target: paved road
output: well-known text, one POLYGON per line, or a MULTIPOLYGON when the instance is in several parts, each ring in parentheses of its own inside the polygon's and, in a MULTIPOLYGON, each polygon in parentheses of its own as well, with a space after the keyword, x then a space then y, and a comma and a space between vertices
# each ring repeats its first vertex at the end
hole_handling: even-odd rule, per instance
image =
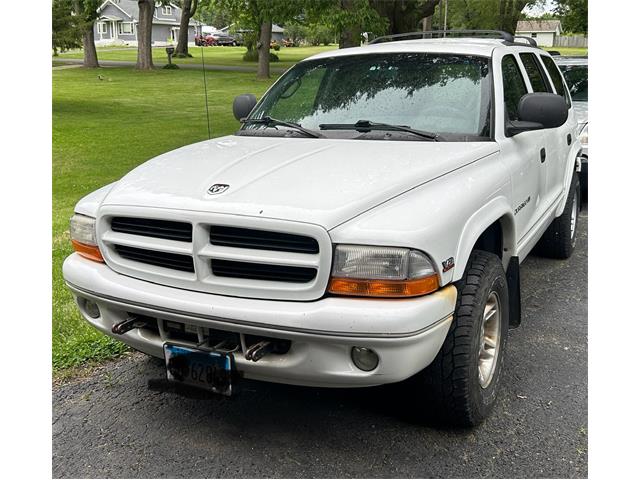
POLYGON ((587 214, 581 214, 579 248, 568 262, 531 257, 523 264, 524 325, 510 332, 504 387, 497 407, 487 422, 475 430, 447 430, 412 424, 407 418, 397 387, 344 390, 303 388, 246 381, 242 394, 231 399, 204 394, 172 393, 158 387, 164 371, 157 361, 139 355, 111 364, 92 376, 53 389, 53 475, 64 477, 587 477, 587 214))
MULTIPOLYGON (((257 66, 242 66, 205 64, 205 70, 218 71, 232 71, 253 73, 257 73, 257 66)), ((137 62, 130 61, 100 60, 99 62, 101 67, 134 67, 137 62)), ((63 63, 73 65, 80 65, 83 63, 83 59, 70 58, 61 58, 59 57, 54 59, 54 62, 59 63, 63 63)), ((202 64, 188 64, 178 63, 179 69, 202 70, 202 64)), ((271 73, 284 73, 288 68, 270 66, 271 73)), ((158 61, 156 64, 156 68, 160 68, 164 65, 164 61, 158 61)))

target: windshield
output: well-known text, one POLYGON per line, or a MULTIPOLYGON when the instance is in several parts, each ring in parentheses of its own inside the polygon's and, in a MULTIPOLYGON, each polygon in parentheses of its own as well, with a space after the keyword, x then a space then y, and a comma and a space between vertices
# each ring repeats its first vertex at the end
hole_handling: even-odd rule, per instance
POLYGON ((571 94, 572 99, 575 101, 588 101, 588 67, 585 65, 562 65, 560 67, 571 94))
MULTIPOLYGON (((298 124, 307 129, 320 131, 320 125, 329 124, 351 125, 363 121, 405 126, 441 135, 443 140, 467 140, 471 137, 489 137, 491 122, 491 83, 487 57, 417 53, 397 53, 393 54, 371 54, 328 58, 301 62, 286 73, 268 92, 254 110, 251 119, 267 117, 298 124)), ((373 131, 364 135, 359 131, 332 130, 323 126, 322 135, 328 137, 380 138, 380 131, 373 131)), ((267 129, 265 125, 247 122, 240 134, 250 134, 258 129, 265 134, 277 135, 277 129, 267 129)), ((408 139, 407 131, 384 131, 381 139, 408 139)))

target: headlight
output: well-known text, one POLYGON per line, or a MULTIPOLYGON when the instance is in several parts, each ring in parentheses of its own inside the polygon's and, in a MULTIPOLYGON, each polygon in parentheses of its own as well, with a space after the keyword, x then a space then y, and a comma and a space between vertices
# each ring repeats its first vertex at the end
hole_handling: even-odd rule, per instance
POLYGON ((582 130, 579 136, 579 138, 581 145, 588 145, 588 123, 582 130))
POLYGON ((329 293, 344 295, 380 297, 409 297, 423 295, 434 291, 439 287, 437 272, 430 259, 422 252, 405 248, 346 245, 338 245, 335 249, 332 273, 328 289, 329 293))
POLYGON ((75 214, 70 220, 70 235, 72 244, 75 251, 84 257, 94 261, 105 262, 98 247, 95 228, 95 219, 81 214, 75 214))

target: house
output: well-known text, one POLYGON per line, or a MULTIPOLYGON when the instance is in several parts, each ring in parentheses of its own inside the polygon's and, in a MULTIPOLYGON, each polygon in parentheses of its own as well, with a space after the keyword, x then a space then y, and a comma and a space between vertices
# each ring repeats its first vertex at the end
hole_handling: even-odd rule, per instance
POLYGON ((536 40, 537 44, 544 47, 553 47, 556 39, 562 32, 561 20, 524 20, 517 22, 516 35, 530 37, 536 40))
MULTIPOLYGON (((138 22, 139 12, 137 0, 105 0, 98 9, 99 16, 94 26, 95 45, 137 45, 138 33, 138 22)), ((152 45, 164 45, 177 42, 182 9, 172 2, 166 5, 156 4, 152 24, 152 45)), ((189 25, 188 40, 190 44, 194 44, 195 35, 200 32, 201 24, 191 18, 189 25)))
POLYGON ((272 24, 272 33, 271 40, 280 43, 284 40, 284 28, 276 24, 272 24))

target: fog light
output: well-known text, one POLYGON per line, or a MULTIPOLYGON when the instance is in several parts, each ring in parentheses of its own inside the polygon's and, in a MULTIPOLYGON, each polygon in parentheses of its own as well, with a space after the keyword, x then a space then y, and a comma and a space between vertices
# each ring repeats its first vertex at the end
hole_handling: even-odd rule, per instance
POLYGON ((90 317, 95 319, 99 317, 100 317, 100 311, 98 306, 94 301, 84 299, 84 307, 85 311, 90 317))
POLYGON ((374 369, 378 366, 379 358, 377 354, 372 350, 365 347, 353 347, 351 351, 351 356, 354 363, 358 368, 364 371, 370 371, 374 369))

